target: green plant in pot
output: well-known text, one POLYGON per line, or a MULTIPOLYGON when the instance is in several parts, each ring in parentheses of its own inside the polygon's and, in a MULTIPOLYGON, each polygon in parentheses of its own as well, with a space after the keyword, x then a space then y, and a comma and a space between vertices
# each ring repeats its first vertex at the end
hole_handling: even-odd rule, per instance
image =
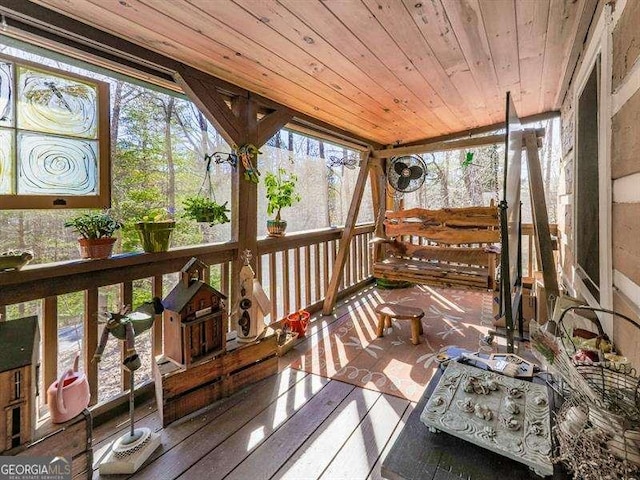
POLYGON ((229 215, 230 211, 227 206, 228 202, 219 204, 213 199, 198 195, 189 197, 183 201, 184 211, 183 217, 195 220, 198 222, 208 223, 212 226, 218 224, 224 224, 230 222, 229 215))
POLYGON ((278 237, 283 236, 287 226, 287 222, 281 219, 281 211, 283 208, 290 207, 301 200, 300 195, 296 193, 297 176, 279 167, 276 173, 268 172, 265 177, 266 196, 268 201, 267 208, 267 214, 272 217, 275 212, 275 219, 267 221, 267 227, 268 235, 272 237, 278 237))
POLYGON ((116 239, 113 234, 124 225, 112 217, 107 211, 104 212, 95 212, 78 215, 65 222, 64 226, 70 228, 81 236, 78 239, 81 258, 98 259, 110 258, 116 239))
POLYGON ((175 228, 175 221, 169 217, 165 209, 160 209, 151 210, 138 221, 135 225, 144 251, 148 253, 165 252, 169 249, 172 232, 175 228))

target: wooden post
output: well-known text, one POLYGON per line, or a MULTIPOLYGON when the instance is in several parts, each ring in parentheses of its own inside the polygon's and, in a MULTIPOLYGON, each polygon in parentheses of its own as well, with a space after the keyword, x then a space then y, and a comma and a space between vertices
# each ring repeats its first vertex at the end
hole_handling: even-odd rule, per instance
MULTIPOLYGON (((238 249, 236 257, 232 264, 231 275, 231 281, 230 312, 235 311, 240 297, 239 292, 240 271, 243 265, 242 255, 245 250, 250 250, 253 256, 251 263, 254 272, 258 256, 257 247, 257 185, 244 179, 245 168, 241 161, 234 171, 232 177, 232 225, 233 239, 238 242, 238 249)), ((245 134, 236 140, 239 146, 251 144, 260 147, 254 143, 257 139, 257 115, 255 102, 250 99, 239 97, 233 102, 233 111, 244 127, 245 134)), ((256 165, 257 157, 253 155, 252 162, 256 165)), ((232 330, 234 324, 232 319, 232 330)))
MULTIPOLYGON (((58 312, 57 305, 57 297, 46 297, 42 302, 43 328, 42 340, 43 342, 43 360, 42 364, 43 376, 43 385, 45 389, 57 379, 58 372, 57 368, 58 356, 58 345, 57 316, 58 312)), ((41 401, 46 404, 47 398, 46 394, 41 396, 41 401)))
MULTIPOLYGON (((125 282, 120 285, 120 301, 123 306, 128 306, 132 309, 135 307, 132 305, 133 299, 133 282, 125 282)), ((121 391, 126 391, 129 389, 131 373, 126 369, 122 367, 121 382, 121 391)), ((120 341, 120 355, 121 363, 123 363, 126 357, 126 350, 125 341, 120 341)))
POLYGON ((90 405, 95 405, 98 401, 98 362, 92 360, 98 344, 98 288, 93 288, 85 291, 84 319, 83 324, 84 331, 83 334, 83 359, 84 367, 88 380, 91 398, 90 405))
POLYGON ((529 178, 529 184, 537 253, 540 259, 547 296, 553 299, 557 298, 559 292, 555 262, 554 261, 544 189, 543 181, 538 152, 538 144, 536 130, 525 130, 524 137, 527 154, 527 159, 529 178))
MULTIPOLYGON (((156 316, 152 329, 152 349, 154 357, 163 353, 163 331, 162 314, 156 316)), ((152 278, 152 296, 156 297, 163 298, 163 275, 159 275, 152 278)))
MULTIPOLYGON (((384 219, 387 208, 387 186, 385 170, 381 164, 377 162, 371 165, 371 175, 370 177, 373 200, 375 224, 374 237, 379 238, 385 237, 384 228, 384 219)), ((373 246, 372 258, 374 263, 380 260, 384 255, 384 245, 376 242, 373 246)))
POLYGON ((354 234, 354 230, 369 172, 371 155, 371 151, 368 151, 362 160, 356 185, 354 191, 349 211, 347 216, 343 233, 340 242, 338 253, 333 268, 330 282, 326 294, 323 306, 323 315, 330 315, 335 305, 338 291, 344 268, 350 248, 351 241, 354 234))

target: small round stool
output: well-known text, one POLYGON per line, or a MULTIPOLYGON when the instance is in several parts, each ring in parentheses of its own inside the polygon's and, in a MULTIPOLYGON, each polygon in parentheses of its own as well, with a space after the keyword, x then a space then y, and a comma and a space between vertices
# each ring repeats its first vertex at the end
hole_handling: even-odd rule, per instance
POLYGON ((419 335, 423 334, 421 319, 424 315, 423 309, 395 303, 383 303, 374 308, 379 317, 377 329, 377 337, 383 337, 385 327, 391 327, 391 319, 404 320, 411 320, 411 340, 414 345, 420 344, 419 335))

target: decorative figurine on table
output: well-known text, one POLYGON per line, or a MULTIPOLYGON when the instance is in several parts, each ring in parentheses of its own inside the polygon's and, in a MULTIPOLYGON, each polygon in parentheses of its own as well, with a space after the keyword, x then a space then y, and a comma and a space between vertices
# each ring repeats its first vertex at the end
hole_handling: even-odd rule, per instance
POLYGON ((110 312, 106 313, 107 320, 105 324, 99 345, 92 360, 99 362, 110 334, 116 338, 125 342, 125 357, 123 361, 123 367, 130 372, 129 406, 130 422, 130 430, 115 441, 107 457, 100 463, 99 470, 100 474, 133 474, 160 444, 160 435, 147 428, 134 428, 134 371, 141 367, 140 359, 135 348, 135 337, 148 330, 152 327, 156 316, 162 313, 164 308, 160 299, 154 296, 153 301, 145 303, 132 312, 126 307, 117 312, 110 312))
POLYGON ((237 332, 238 342, 248 342, 255 341, 262 333, 265 328, 264 317, 270 310, 270 302, 263 290, 262 287, 255 277, 255 273, 250 264, 252 257, 250 250, 245 250, 242 256, 244 264, 240 271, 240 298, 238 306, 237 332))

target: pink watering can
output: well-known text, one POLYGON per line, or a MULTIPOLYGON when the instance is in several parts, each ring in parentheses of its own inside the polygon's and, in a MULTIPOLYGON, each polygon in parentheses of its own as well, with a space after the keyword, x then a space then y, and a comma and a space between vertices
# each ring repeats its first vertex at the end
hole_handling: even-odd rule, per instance
POLYGON ((79 354, 75 359, 73 369, 69 369, 64 372, 59 379, 51 384, 47 390, 47 401, 52 423, 63 423, 73 418, 78 415, 88 406, 90 399, 90 393, 89 386, 86 375, 82 372, 78 372, 79 360, 79 354))

